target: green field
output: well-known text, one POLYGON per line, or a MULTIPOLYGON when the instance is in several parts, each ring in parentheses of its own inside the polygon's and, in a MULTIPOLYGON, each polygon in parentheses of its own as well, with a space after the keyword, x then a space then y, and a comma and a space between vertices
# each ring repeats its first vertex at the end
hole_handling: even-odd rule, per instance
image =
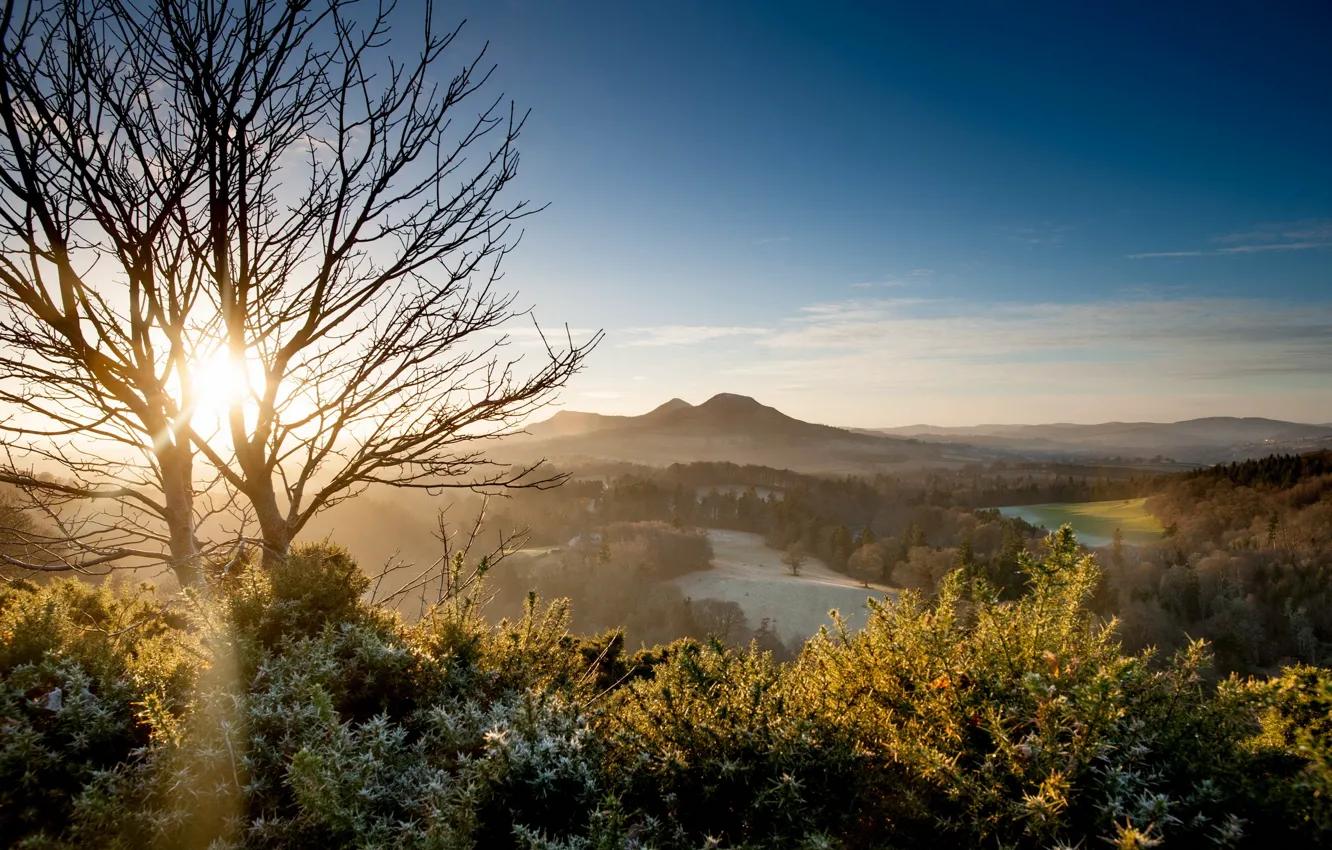
POLYGON ((1125 543, 1134 544, 1147 543, 1162 539, 1163 528, 1158 519, 1146 511, 1144 498, 1137 499, 1076 503, 1063 503, 1005 507, 998 509, 1006 516, 1020 517, 1030 523, 1054 530, 1065 524, 1071 525, 1080 542, 1089 546, 1103 546, 1111 543, 1115 528, 1121 529, 1125 543))

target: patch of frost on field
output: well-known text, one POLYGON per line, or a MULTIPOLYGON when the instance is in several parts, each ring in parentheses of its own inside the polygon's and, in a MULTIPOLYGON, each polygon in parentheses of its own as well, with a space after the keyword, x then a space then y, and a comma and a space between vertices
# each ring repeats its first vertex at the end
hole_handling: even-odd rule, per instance
POLYGON ((714 548, 714 569, 678 577, 674 582, 686 596, 696 599, 709 598, 735 602, 743 609, 751 628, 757 628, 764 618, 768 618, 783 642, 788 644, 813 636, 821 625, 830 624, 829 609, 838 609, 851 628, 863 627, 867 618, 866 597, 894 597, 896 591, 877 585, 866 588, 850 577, 835 572, 816 559, 812 559, 802 568, 800 576, 792 576, 781 560, 781 553, 765 546, 761 536, 744 532, 710 529, 708 533, 714 548))

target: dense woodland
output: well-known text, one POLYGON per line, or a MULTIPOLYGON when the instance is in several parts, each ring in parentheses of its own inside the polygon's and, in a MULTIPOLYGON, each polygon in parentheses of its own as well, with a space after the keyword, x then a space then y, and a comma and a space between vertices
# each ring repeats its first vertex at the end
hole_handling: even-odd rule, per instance
POLYGON ((717 639, 729 645, 748 645, 752 642, 784 659, 793 657, 800 647, 784 645, 767 622, 750 623, 739 604, 720 600, 687 598, 668 579, 693 571, 708 569, 713 556, 709 539, 702 529, 657 521, 615 522, 544 558, 511 557, 490 578, 491 595, 484 609, 489 618, 520 616, 530 594, 543 599, 575 599, 570 622, 576 633, 591 634, 613 629, 621 631, 630 646, 666 644, 678 638, 717 639))
POLYGON ((1332 639, 1332 466, 1332 453, 1308 456, 1272 457, 1162 480, 1160 488, 1146 504, 1167 528, 1167 538, 1154 545, 1111 552, 1104 559, 1113 593, 1111 609, 1123 616, 1123 633, 1131 645, 1179 646, 1183 634, 1212 640, 1219 657, 1233 669, 1262 669, 1293 659, 1326 664, 1332 639))

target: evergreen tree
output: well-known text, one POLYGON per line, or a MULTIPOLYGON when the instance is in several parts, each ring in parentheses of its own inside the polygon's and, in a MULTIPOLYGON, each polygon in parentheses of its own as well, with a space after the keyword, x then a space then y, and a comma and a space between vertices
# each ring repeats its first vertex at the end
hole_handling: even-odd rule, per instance
POLYGON ((852 536, 846 525, 840 524, 832 530, 830 541, 831 566, 836 570, 844 571, 853 549, 852 536))

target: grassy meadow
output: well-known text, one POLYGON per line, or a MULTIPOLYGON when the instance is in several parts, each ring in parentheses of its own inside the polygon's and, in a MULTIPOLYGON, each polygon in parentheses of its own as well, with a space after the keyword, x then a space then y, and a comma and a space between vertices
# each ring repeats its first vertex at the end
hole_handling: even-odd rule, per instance
POLYGON ((1159 520, 1145 509, 1145 498, 1077 503, 1058 503, 1000 508, 1005 515, 1019 517, 1031 523, 1054 530, 1065 524, 1071 525, 1080 541, 1089 546, 1109 545, 1117 528, 1121 529, 1125 543, 1138 544, 1159 540, 1164 530, 1159 520))

